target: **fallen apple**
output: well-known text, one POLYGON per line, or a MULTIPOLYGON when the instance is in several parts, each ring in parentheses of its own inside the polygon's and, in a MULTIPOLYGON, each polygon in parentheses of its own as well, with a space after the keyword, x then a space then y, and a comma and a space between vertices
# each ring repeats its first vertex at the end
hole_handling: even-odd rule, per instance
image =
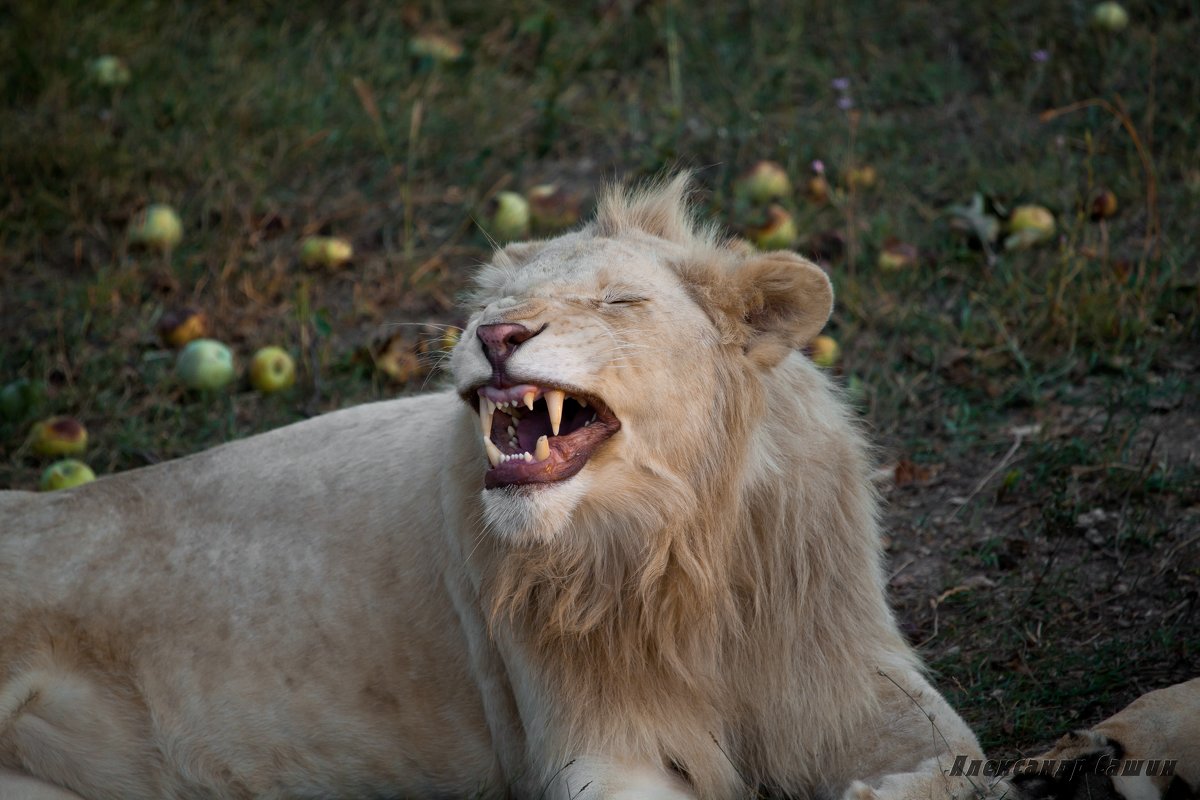
POLYGON ((840 351, 839 344, 831 337, 824 334, 815 338, 810 345, 812 361, 817 365, 824 368, 832 367, 837 361, 840 351))
POLYGON ((313 236, 304 240, 301 246, 301 261, 307 266, 321 266, 331 268, 341 267, 353 257, 353 247, 347 240, 336 237, 313 236))
POLYGON ((1111 32, 1118 32, 1126 28, 1129 22, 1129 16, 1125 8, 1118 3, 1109 1, 1100 3, 1093 8, 1091 15, 1091 20, 1094 27, 1111 32))
POLYGON ((207 318, 203 311, 190 307, 169 310, 164 313, 157 324, 157 330, 164 343, 172 347, 179 348, 194 340, 205 337, 208 333, 208 325, 207 318))
POLYGON ((539 231, 550 232, 566 229, 578 223, 581 217, 581 200, 579 196, 556 184, 545 184, 532 187, 527 194, 533 227, 539 231))
POLYGON ((30 413, 40 401, 40 390, 26 378, 21 378, 7 384, 0 391, 0 417, 12 421, 20 420, 30 413))
POLYGON ((88 435, 86 428, 77 419, 66 416, 55 416, 34 424, 31 435, 32 449, 38 454, 44 456, 56 456, 78 454, 87 449, 88 435))
POLYGON ((738 178, 734 186, 735 195, 757 204, 766 203, 790 195, 792 189, 790 180, 784 168, 776 162, 763 159, 755 164, 738 178))
POLYGON ((1024 249, 1053 239, 1056 229, 1055 216, 1047 209, 1038 205, 1029 204, 1015 207, 1006 224, 1009 234, 1004 243, 1006 249, 1024 249))
POLYGON ((848 186, 853 189, 868 189, 874 187, 878 180, 878 175, 874 167, 869 165, 865 165, 850 170, 846 177, 846 181, 848 186))
POLYGON ((524 239, 529 236, 531 215, 529 202, 519 192, 503 191, 497 194, 494 200, 495 210, 492 216, 489 231, 498 242, 506 242, 524 239))
POLYGON ((823 174, 818 174, 810 178, 806 187, 806 194, 809 200, 818 205, 823 205, 828 202, 830 190, 828 181, 823 174))
POLYGON ((161 251, 169 251, 179 244, 182 238, 182 224, 178 214, 167 204, 151 204, 133 218, 129 230, 129 240, 133 244, 161 251))
POLYGON ((253 357, 249 369, 249 379, 252 387, 263 393, 272 393, 289 388, 295 384, 295 362, 287 351, 277 346, 268 346, 258 350, 253 357))
POLYGON ((52 464, 43 471, 39 483, 39 491, 52 491, 72 488, 95 480, 96 476, 88 465, 75 459, 64 459, 52 464))
POLYGON ((760 225, 748 227, 746 231, 747 235, 760 250, 774 250, 790 248, 795 242, 797 237, 797 229, 791 213, 778 204, 773 204, 767 210, 767 219, 760 225))
POLYGON ((1094 193, 1090 204, 1089 213, 1090 217, 1093 221, 1097 221, 1113 217, 1116 213, 1118 209, 1118 202, 1115 193, 1108 189, 1103 188, 1094 193))
POLYGON ((220 342, 210 339, 197 339, 188 343, 179 354, 176 364, 176 372, 185 385, 194 390, 214 390, 224 387, 233 379, 235 370, 233 356, 229 348, 220 342))
POLYGON ((437 62, 452 62, 458 60, 463 55, 464 49, 460 43, 443 34, 437 33, 424 33, 414 37, 410 45, 411 52, 418 57, 428 58, 437 62))
POLYGON ((889 238, 884 244, 880 252, 877 263, 879 268, 885 271, 895 271, 915 266, 919 258, 919 253, 915 245, 889 238))
POLYGON ((89 75, 99 86, 110 88, 121 86, 128 84, 131 78, 130 70, 123 60, 113 55, 103 55, 93 60, 88 66, 89 75))

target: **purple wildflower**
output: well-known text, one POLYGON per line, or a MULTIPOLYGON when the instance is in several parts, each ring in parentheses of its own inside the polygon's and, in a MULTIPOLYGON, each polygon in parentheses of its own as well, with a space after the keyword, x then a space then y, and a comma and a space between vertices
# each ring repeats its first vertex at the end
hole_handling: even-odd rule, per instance
POLYGON ((810 166, 813 173, 817 175, 822 175, 825 171, 825 165, 821 159, 814 159, 810 166))
POLYGON ((1043 49, 1034 50, 1031 56, 1032 60, 1036 63, 1044 63, 1048 61, 1050 56, 1047 50, 1043 49))
POLYGON ((841 95, 837 101, 837 107, 842 110, 847 111, 854 107, 854 101, 849 95, 841 95))
POLYGON ((850 84, 850 79, 847 77, 838 77, 831 80, 831 84, 832 88, 841 93, 845 93, 848 91, 850 84))

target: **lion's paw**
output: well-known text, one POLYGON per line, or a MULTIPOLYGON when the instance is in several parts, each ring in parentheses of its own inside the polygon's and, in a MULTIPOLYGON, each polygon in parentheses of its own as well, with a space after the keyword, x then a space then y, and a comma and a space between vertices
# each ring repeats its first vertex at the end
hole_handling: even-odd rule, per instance
POLYGON ((842 800, 881 800, 877 791, 867 784, 859 780, 854 780, 843 794, 842 800))

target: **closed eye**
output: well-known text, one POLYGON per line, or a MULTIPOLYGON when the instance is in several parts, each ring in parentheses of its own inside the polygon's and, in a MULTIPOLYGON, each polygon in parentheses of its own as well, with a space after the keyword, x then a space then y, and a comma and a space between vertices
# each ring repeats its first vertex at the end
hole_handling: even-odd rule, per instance
POLYGON ((634 305, 647 302, 649 298, 633 295, 606 295, 603 301, 606 305, 634 305))

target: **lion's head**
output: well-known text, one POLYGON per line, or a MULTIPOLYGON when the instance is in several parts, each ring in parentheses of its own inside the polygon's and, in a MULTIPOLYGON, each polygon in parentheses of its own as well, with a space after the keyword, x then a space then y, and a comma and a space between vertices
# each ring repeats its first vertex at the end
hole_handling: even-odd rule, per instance
POLYGON ((601 199, 595 220, 579 231, 547 241, 516 244, 499 251, 477 277, 474 313, 451 362, 457 390, 480 416, 480 483, 489 528, 514 541, 549 541, 582 516, 632 534, 703 504, 715 504, 708 494, 728 491, 728 477, 739 473, 765 407, 761 381, 787 354, 811 340, 826 322, 833 302, 830 282, 819 268, 791 253, 763 254, 693 223, 686 207, 687 178, 635 191, 610 191, 601 199))
MULTIPOLYGON (((713 748, 713 719, 738 720, 740 742, 766 741, 797 718, 815 721, 799 746, 815 754, 845 745, 875 696, 864 663, 883 663, 902 649, 884 601, 875 514, 865 443, 830 380, 796 350, 816 336, 831 312, 832 289, 823 271, 793 253, 762 253, 693 222, 686 206, 687 179, 678 178, 640 190, 607 192, 592 223, 564 237, 506 247, 478 275, 472 318, 451 360, 457 389, 473 416, 469 431, 479 461, 455 457, 455 470, 469 470, 458 486, 478 486, 486 531, 469 530, 465 544, 491 624, 533 663, 546 696, 573 699, 556 705, 557 718, 536 729, 566 759, 607 737, 612 752, 657 752, 686 767, 695 786, 731 786, 741 779, 713 748)), ((738 758, 753 774, 782 775, 806 768, 785 748, 741 753, 738 758)))

